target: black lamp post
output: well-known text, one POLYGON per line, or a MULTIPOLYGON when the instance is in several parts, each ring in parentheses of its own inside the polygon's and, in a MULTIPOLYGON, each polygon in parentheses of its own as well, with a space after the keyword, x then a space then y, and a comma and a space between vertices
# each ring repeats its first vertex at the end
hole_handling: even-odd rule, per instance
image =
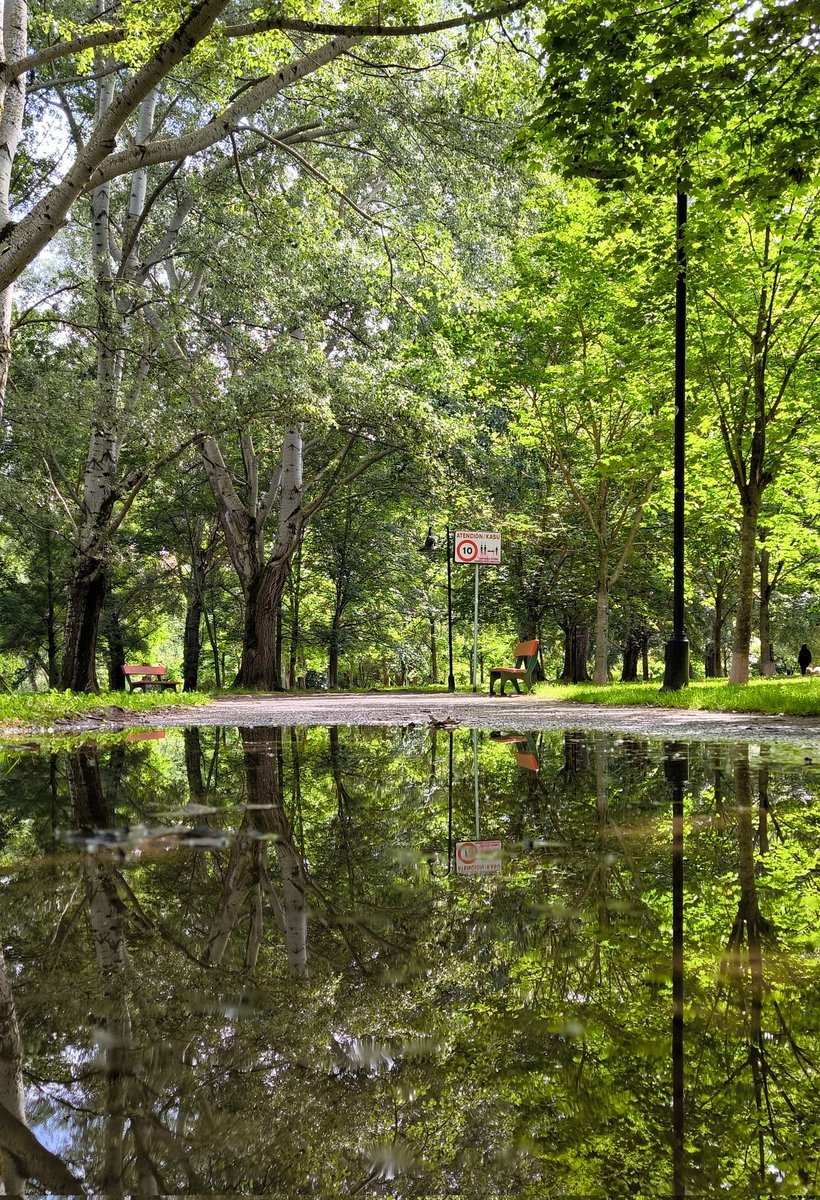
MULTIPOLYGON (((455 693, 453 642, 452 601, 451 541, 449 525, 445 526, 446 546, 447 584, 446 588, 447 598, 448 648, 448 693, 455 693)), ((432 555, 436 548, 436 540, 432 534, 432 527, 430 527, 423 545, 418 548, 419 552, 426 555, 432 555)))
POLYGON ((684 238, 687 215, 687 197, 679 180, 676 202, 676 250, 677 264, 675 318, 675 360, 674 473, 673 548, 673 626, 672 635, 665 645, 665 666, 663 690, 678 690, 689 683, 689 644, 684 631, 684 514, 685 484, 685 421, 687 290, 686 281, 686 254, 684 238))

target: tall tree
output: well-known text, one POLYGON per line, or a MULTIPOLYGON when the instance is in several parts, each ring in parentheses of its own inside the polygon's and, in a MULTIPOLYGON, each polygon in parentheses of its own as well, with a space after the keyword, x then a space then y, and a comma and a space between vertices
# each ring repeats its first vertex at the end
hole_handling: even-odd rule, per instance
POLYGON ((785 202, 732 213, 726 222, 706 214, 696 233, 693 275, 698 317, 697 357, 700 374, 696 386, 717 418, 740 509, 740 541, 738 599, 729 682, 739 685, 748 681, 758 530, 765 492, 776 479, 789 455, 799 453, 804 431, 817 410, 818 394, 812 355, 820 341, 820 315, 813 301, 819 269, 812 239, 819 194, 799 188, 785 202), (733 262, 732 272, 724 271, 727 258, 733 262))

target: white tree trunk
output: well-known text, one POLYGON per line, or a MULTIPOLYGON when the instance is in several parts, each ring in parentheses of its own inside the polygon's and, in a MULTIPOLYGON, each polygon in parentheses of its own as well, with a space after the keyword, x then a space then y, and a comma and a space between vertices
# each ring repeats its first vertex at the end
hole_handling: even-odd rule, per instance
POLYGON ((303 435, 301 425, 296 425, 286 430, 283 442, 281 466, 281 497, 277 533, 273 554, 274 558, 290 557, 298 545, 303 531, 303 435))
MULTIPOLYGON (((10 196, 13 165, 19 142, 25 105, 26 74, 22 73, 0 87, 0 234, 11 221, 10 196)), ((3 63, 25 58, 27 47, 27 6, 24 0, 4 0, 2 7, 2 20, 0 57, 3 63)), ((10 361, 10 331, 14 283, 10 282, 0 294, 0 420, 2 422, 10 361)))

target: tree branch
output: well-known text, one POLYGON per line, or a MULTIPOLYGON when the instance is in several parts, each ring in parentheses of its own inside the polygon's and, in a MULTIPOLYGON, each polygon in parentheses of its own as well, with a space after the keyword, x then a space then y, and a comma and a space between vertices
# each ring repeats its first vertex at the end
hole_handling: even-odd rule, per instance
POLYGON ((368 37, 402 37, 419 36, 488 22, 524 9, 530 0, 511 0, 511 2, 497 8, 429 23, 388 26, 380 24, 358 24, 354 25, 327 23, 290 18, 271 17, 252 22, 225 27, 223 31, 226 37, 244 37, 277 30, 299 32, 328 36, 344 36, 358 39, 368 37))

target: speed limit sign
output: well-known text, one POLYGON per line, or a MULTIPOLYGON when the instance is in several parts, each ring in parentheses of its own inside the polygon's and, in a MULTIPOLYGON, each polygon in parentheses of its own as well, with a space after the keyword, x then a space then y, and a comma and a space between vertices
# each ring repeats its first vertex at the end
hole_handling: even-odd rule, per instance
POLYGON ((497 532, 477 531, 456 531, 454 537, 454 558, 457 563, 480 565, 499 565, 501 560, 501 534, 497 532))

